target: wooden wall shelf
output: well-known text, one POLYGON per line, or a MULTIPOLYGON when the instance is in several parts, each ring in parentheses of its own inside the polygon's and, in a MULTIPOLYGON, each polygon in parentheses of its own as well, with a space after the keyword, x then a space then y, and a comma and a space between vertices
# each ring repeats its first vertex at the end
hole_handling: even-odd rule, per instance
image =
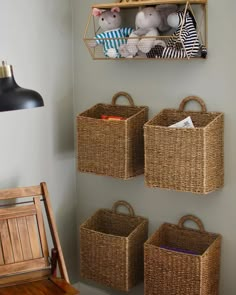
POLYGON ((187 3, 187 2, 190 4, 207 4, 207 0, 188 0, 190 1, 182 0, 159 0, 155 1, 151 0, 152 1, 146 0, 139 0, 135 1, 130 0, 124 1, 121 0, 114 3, 110 3, 96 4, 92 5, 92 8, 100 8, 109 9, 113 7, 128 8, 144 6, 150 5, 167 4, 178 4, 183 5, 187 3))
MULTIPOLYGON (((95 4, 91 6, 91 11, 88 20, 83 39, 92 58, 96 60, 124 60, 128 59, 119 54, 118 53, 119 58, 111 58, 105 56, 101 40, 103 40, 103 44, 110 42, 120 42, 120 38, 106 38, 99 36, 100 40, 97 45, 92 47, 90 44, 97 40, 95 35, 102 33, 102 31, 98 23, 98 19, 92 15, 92 11, 94 8, 101 9, 110 9, 115 7, 119 7, 123 16, 125 16, 125 23, 121 25, 124 26, 134 28, 135 26, 135 15, 138 11, 138 8, 144 6, 153 6, 167 4, 175 4, 180 6, 183 12, 184 11, 190 10, 196 22, 196 38, 193 44, 194 44, 192 48, 197 44, 198 48, 194 54, 188 50, 188 53, 183 40, 182 42, 182 47, 186 54, 172 54, 170 57, 169 53, 162 55, 158 52, 159 48, 155 48, 147 54, 142 55, 137 55, 133 58, 129 58, 129 60, 144 60, 176 59, 181 59, 188 60, 205 58, 207 54, 207 4, 208 0, 130 0, 119 0, 115 2, 109 3, 95 4)), ((175 40, 174 43, 181 37, 173 37, 173 32, 168 35, 163 33, 156 37, 156 41, 161 41, 166 44, 167 47, 174 42, 170 40, 175 40)), ((122 39, 122 44, 124 40, 128 41, 127 36, 122 39)), ((135 36, 136 40, 140 40, 140 37, 135 36)), ((141 36, 141 38, 154 38, 152 37, 145 37, 141 36)), ((179 27, 183 25, 180 24, 179 27)))

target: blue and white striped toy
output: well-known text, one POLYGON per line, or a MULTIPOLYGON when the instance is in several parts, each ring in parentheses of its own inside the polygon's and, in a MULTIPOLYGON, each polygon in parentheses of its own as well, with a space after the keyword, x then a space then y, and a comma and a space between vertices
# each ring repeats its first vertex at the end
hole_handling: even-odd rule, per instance
POLYGON ((104 52, 105 56, 113 58, 120 57, 119 51, 118 51, 120 46, 127 43, 127 38, 131 33, 134 30, 131 28, 118 28, 118 29, 102 32, 104 33, 98 34, 96 36, 96 43, 99 44, 103 44, 104 52))
POLYGON ((103 10, 94 8, 92 12, 93 16, 99 17, 99 24, 103 32, 95 36, 95 43, 90 47, 94 47, 102 43, 105 56, 111 58, 117 58, 121 57, 119 52, 119 48, 122 44, 126 44, 127 38, 132 33, 133 29, 128 27, 120 28, 121 24, 120 7, 115 7, 110 10, 103 10))

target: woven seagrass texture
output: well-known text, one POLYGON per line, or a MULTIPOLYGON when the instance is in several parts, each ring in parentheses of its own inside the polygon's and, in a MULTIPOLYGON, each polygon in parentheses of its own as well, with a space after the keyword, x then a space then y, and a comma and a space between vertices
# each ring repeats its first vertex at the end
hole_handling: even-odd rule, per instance
POLYGON ((180 105, 179 110, 171 109, 165 109, 145 124, 144 128, 145 148, 145 182, 147 186, 201 194, 206 194, 220 188, 224 185, 224 144, 223 140, 224 124, 224 118, 223 113, 217 112, 207 112, 206 107, 202 99, 194 96, 185 98, 180 105), (189 116, 192 120, 195 128, 169 128, 169 126, 184 119, 189 116), (197 101, 201 106, 201 111, 185 111, 184 107, 191 100, 197 101))
POLYGON ((92 280, 100 284, 116 289, 124 291, 128 291, 141 280, 143 280, 143 247, 144 243, 147 239, 148 231, 148 219, 135 215, 131 205, 124 201, 119 201, 114 204, 112 210, 104 209, 100 209, 91 217, 80 226, 80 270, 82 278, 92 280), (121 205, 129 208, 129 214, 118 213, 117 208, 121 205))
POLYGON ((218 234, 206 232, 200 220, 192 215, 182 217, 178 225, 164 223, 148 240, 144 246, 144 295, 219 295, 220 260, 221 244, 221 236, 218 234), (186 220, 191 220, 197 223, 201 229, 197 230, 184 227, 183 225, 186 220))
POLYGON ((144 172, 144 149, 143 126, 148 119, 148 107, 138 107, 134 105, 133 100, 130 95, 124 92, 120 92, 114 95, 111 104, 97 104, 88 110, 77 116, 77 134, 78 170, 82 172, 89 172, 101 175, 106 175, 124 179, 128 179, 144 172), (125 118, 125 120, 115 121, 102 120, 100 115, 117 116, 125 118), (116 100, 121 96, 126 97, 129 101, 130 105, 117 105, 116 100))

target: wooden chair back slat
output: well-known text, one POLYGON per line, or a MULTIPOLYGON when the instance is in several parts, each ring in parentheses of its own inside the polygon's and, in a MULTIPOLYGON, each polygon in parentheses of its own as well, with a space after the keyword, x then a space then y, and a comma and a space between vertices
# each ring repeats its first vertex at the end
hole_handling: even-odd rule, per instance
POLYGON ((37 219, 39 234, 41 246, 42 251, 45 258, 45 263, 48 264, 49 251, 48 248, 47 240, 44 223, 43 216, 41 209, 40 197, 34 197, 34 202, 37 213, 37 219))
POLYGON ((15 262, 19 262, 24 260, 23 255, 22 247, 21 243, 20 234, 18 228, 18 223, 16 218, 11 218, 13 219, 8 219, 8 224, 10 236, 12 243, 12 248, 14 255, 14 260, 15 262))
POLYGON ((12 199, 29 197, 42 195, 42 191, 41 186, 32 186, 30 187, 14 188, 10 189, 0 190, 0 200, 7 200, 12 199))
MULTIPOLYGON (((10 236, 8 229, 7 220, 1 220, 0 223, 0 229, 1 245, 3 257, 4 264, 9 264, 14 263, 14 259, 12 247, 10 236)), ((1 265, 0 270, 2 267, 1 265)))
POLYGON ((33 258, 38 258, 42 257, 42 252, 40 240, 36 220, 37 219, 33 216, 26 216, 26 220, 28 229, 30 242, 32 254, 33 258))
POLYGON ((0 266, 3 265, 4 265, 4 261, 3 254, 2 245, 0 242, 0 266))
POLYGON ((26 217, 18 217, 17 220, 19 232, 22 247, 23 255, 24 260, 29 260, 33 259, 33 257, 30 242, 29 234, 27 226, 26 217))
POLYGON ((12 218, 20 217, 24 217, 29 215, 33 215, 36 214, 36 209, 34 205, 20 206, 19 207, 15 206, 12 205, 12 207, 2 208, 0 208, 0 220, 4 220, 12 218))

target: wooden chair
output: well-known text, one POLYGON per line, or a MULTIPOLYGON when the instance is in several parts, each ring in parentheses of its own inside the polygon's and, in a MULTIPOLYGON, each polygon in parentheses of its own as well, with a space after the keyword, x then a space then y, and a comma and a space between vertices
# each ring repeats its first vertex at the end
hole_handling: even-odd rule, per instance
POLYGON ((59 295, 64 294, 73 295, 80 293, 70 285, 56 226, 53 214, 46 183, 42 183, 38 186, 0 190, 0 202, 4 204, 0 206, 0 295, 34 295, 59 295), (54 249, 53 247, 51 258, 49 255, 44 219, 48 220, 49 231, 51 235, 54 249), (57 261, 59 266, 60 278, 56 277, 56 269, 57 261), (43 207, 46 215, 42 210, 43 207), (41 206, 41 202, 45 205, 41 206))

